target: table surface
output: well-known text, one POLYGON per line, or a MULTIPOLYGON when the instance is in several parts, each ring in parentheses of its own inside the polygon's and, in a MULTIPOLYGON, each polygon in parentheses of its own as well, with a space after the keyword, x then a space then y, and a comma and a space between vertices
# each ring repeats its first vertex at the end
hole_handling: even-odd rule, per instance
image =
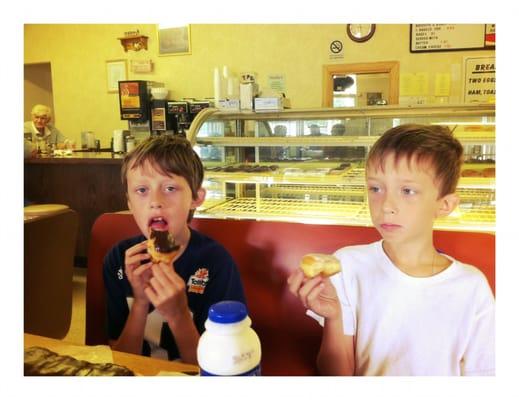
MULTIPOLYGON (((148 376, 154 376, 161 372, 181 372, 191 375, 198 374, 199 370, 197 366, 174 361, 170 361, 121 352, 112 350, 113 363, 127 367, 139 375, 148 376)), ((63 351, 69 347, 82 347, 87 348, 88 346, 69 343, 59 340, 25 333, 24 336, 24 348, 35 346, 44 347, 59 354, 61 350, 63 351)))

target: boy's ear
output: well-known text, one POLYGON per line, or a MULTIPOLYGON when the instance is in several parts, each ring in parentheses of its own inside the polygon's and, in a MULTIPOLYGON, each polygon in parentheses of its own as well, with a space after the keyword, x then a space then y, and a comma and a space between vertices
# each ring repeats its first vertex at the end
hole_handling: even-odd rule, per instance
POLYGON ((436 213, 436 217, 442 217, 447 216, 458 206, 459 202, 459 196, 455 193, 451 193, 444 196, 438 200, 439 206, 436 213))
POLYGON ((192 200, 192 204, 191 208, 193 209, 198 207, 204 202, 206 194, 206 190, 203 188, 199 188, 197 191, 197 195, 196 199, 192 200))

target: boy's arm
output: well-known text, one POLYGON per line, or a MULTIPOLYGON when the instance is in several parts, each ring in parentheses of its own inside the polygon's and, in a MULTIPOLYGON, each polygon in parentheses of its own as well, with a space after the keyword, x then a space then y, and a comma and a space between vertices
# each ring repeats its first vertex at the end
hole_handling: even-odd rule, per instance
POLYGON ((130 309, 130 312, 127 320, 119 338, 115 341, 109 341, 110 345, 114 350, 137 354, 141 354, 144 337, 144 333, 148 311, 149 303, 142 303, 138 301, 134 301, 130 309))
POLYGON ((186 285, 184 281, 169 264, 161 262, 152 265, 153 277, 149 282, 149 286, 145 288, 145 292, 148 298, 162 316, 166 320, 173 335, 182 361, 186 363, 197 364, 197 359, 196 354, 199 337, 199 335, 192 318, 188 303, 186 291, 186 285))
POLYGON ((211 305, 224 300, 234 300, 246 303, 238 270, 234 262, 228 253, 222 248, 218 246, 206 257, 212 260, 218 260, 217 266, 212 268, 209 273, 211 277, 209 284, 205 287, 204 294, 205 299, 201 307, 192 316, 189 309, 186 308, 187 313, 182 313, 174 319, 167 319, 168 325, 174 336, 181 358, 185 362, 195 364, 197 363, 197 347, 200 336, 200 332, 204 331, 204 324, 208 316, 208 310, 211 305))
POLYGON ((349 336, 344 334, 343 322, 343 311, 337 293, 330 279, 319 276, 309 279, 304 276, 302 269, 298 268, 289 277, 287 281, 290 291, 300 299, 305 307, 313 313, 324 319, 322 337, 320 349, 317 358, 317 365, 319 372, 323 375, 353 375, 355 370, 354 359, 354 336, 349 336))
POLYGON ((476 375, 495 375, 495 304, 493 295, 489 286, 485 279, 481 285, 483 287, 476 291, 477 297, 471 300, 476 303, 473 320, 471 322, 471 328, 469 334, 468 343, 461 361, 461 375, 475 376, 476 375))
POLYGON ((350 376, 354 375, 355 366, 354 357, 354 336, 348 336, 343 334, 342 318, 339 314, 339 317, 334 319, 325 318, 323 330, 323 334, 320 348, 317 359, 317 366, 321 375, 330 375, 334 376, 341 375, 350 376))
POLYGON ((116 246, 108 253, 103 262, 103 276, 106 293, 107 309, 107 318, 109 341, 110 346, 115 350, 137 354, 141 354, 144 340, 144 332, 150 303, 142 292, 143 281, 146 282, 150 266, 144 265, 138 266, 139 262, 144 256, 139 254, 140 249, 144 246, 146 242, 142 242, 129 248, 116 246), (122 280, 122 263, 127 278, 133 292, 133 301, 128 309, 127 297, 129 295, 122 280))

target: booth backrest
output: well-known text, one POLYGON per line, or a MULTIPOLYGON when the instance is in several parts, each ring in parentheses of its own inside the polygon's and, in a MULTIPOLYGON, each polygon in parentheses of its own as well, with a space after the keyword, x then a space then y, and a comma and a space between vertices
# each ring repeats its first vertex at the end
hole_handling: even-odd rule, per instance
MULTIPOLYGON (((267 375, 316 375, 315 361, 321 339, 321 328, 316 322, 305 315, 305 310, 296 298, 289 293, 286 283, 287 276, 298 266, 300 258, 305 254, 311 252, 331 253, 342 246, 372 242, 380 238, 375 229, 370 227, 358 227, 319 225, 267 221, 194 219, 191 226, 221 243, 230 253, 238 265, 243 283, 253 327, 259 335, 262 346, 262 374, 267 375)), ((123 213, 102 214, 93 225, 88 261, 86 312, 86 344, 103 344, 107 342, 105 330, 105 305, 102 272, 102 260, 109 249, 116 243, 139 232, 132 215, 123 213)), ((481 267, 494 290, 495 236, 490 234, 437 231, 435 235, 435 244, 438 249, 460 260, 481 267)))
POLYGON ((65 337, 70 328, 72 307, 74 252, 78 228, 78 214, 74 211, 65 207, 65 209, 29 219, 24 224, 24 332, 60 339, 65 337))

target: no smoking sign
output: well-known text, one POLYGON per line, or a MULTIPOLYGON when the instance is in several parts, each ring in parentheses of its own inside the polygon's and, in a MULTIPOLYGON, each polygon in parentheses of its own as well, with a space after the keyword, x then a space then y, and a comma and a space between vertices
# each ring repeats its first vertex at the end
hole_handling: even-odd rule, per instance
POLYGON ((344 58, 343 57, 343 45, 342 41, 338 40, 332 40, 330 43, 329 47, 330 53, 330 59, 344 58))
POLYGON ((330 45, 330 49, 332 53, 337 54, 341 52, 343 48, 343 46, 342 42, 338 40, 333 40, 330 45))

